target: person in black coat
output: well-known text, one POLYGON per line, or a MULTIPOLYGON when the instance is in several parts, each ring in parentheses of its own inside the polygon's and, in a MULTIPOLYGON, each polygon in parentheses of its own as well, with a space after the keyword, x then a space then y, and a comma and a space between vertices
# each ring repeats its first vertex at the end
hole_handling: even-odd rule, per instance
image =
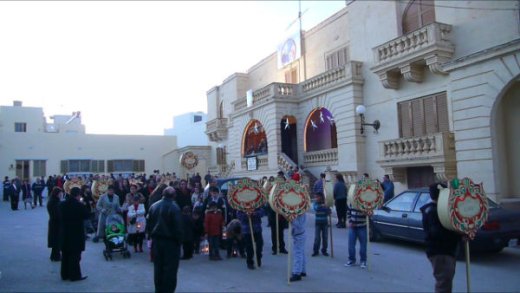
POLYGON ((77 186, 71 189, 70 195, 65 202, 60 203, 59 210, 61 217, 61 230, 60 228, 62 258, 61 267, 61 276, 62 280, 78 281, 86 279, 88 276, 82 276, 80 266, 81 252, 85 250, 85 239, 84 221, 89 218, 89 213, 85 205, 80 201, 81 197, 81 190, 77 186))
POLYGON ((185 206, 182 211, 182 220, 184 233, 183 244, 183 255, 181 259, 185 260, 193 258, 194 246, 194 222, 192 218, 192 212, 190 206, 185 206))
POLYGON ((59 207, 60 201, 63 195, 63 191, 58 187, 54 187, 49 197, 47 204, 47 210, 49 215, 48 230, 48 247, 52 249, 51 251, 50 260, 53 261, 61 261, 60 244, 60 227, 61 223, 60 218, 59 207))
POLYGON ((19 195, 21 191, 20 186, 21 188, 21 184, 18 184, 17 180, 15 179, 14 178, 11 182, 10 190, 9 194, 10 194, 11 205, 11 209, 14 210, 18 210, 19 199, 19 195))

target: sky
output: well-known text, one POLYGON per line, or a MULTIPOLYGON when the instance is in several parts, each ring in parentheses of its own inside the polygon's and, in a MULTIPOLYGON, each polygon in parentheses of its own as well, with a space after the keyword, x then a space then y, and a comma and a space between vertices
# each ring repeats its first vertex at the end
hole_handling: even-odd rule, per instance
MULTIPOLYGON (((14 100, 22 100, 23 106, 42 107, 49 123, 51 115, 68 115, 81 110, 81 118, 88 134, 102 134, 162 135, 165 129, 173 127, 173 117, 188 112, 207 111, 206 92, 236 72, 243 72, 274 52, 285 35, 287 27, 298 17, 298 1, 86 1, 28 1, 12 2, 0 1, 0 105, 10 106, 14 100)), ((303 30, 308 30, 344 7, 346 1, 301 1, 303 30)))

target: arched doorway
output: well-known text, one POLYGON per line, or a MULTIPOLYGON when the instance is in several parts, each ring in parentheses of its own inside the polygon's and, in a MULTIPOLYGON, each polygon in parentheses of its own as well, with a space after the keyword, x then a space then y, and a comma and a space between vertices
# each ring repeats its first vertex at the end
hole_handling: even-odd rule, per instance
POLYGON ((501 198, 520 197, 520 168, 520 82, 517 78, 507 89, 497 101, 496 109, 494 117, 495 126, 494 137, 495 154, 498 158, 495 161, 495 179, 497 190, 501 194, 501 198))
POLYGON ((284 116, 281 121, 280 124, 281 133, 282 151, 284 153, 290 158, 297 164, 298 164, 297 142, 297 138, 296 119, 294 116, 284 116))
POLYGON ((306 152, 314 151, 337 148, 337 138, 336 125, 333 116, 329 110, 323 107, 319 107, 312 111, 308 117, 305 126, 305 139, 304 143, 306 152))
POLYGON ((247 125, 243 137, 242 149, 242 153, 243 157, 255 155, 263 155, 268 153, 267 139, 265 130, 262 124, 258 120, 252 119, 247 125))

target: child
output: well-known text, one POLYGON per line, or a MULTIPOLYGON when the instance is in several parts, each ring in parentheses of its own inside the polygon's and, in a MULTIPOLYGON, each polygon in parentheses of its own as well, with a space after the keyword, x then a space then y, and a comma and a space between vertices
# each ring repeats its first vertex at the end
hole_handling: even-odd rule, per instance
POLYGON ((183 255, 181 259, 186 260, 193 258, 194 244, 194 225, 191 212, 191 206, 184 206, 182 212, 182 219, 184 232, 183 247, 183 255))
POLYGON ((315 201, 313 204, 313 209, 315 212, 315 237, 312 257, 319 255, 320 242, 322 242, 322 247, 321 251, 324 256, 330 256, 327 252, 328 244, 328 235, 327 231, 328 225, 328 217, 331 213, 331 209, 324 204, 324 196, 322 192, 317 192, 315 196, 315 201))
POLYGON ((305 244, 305 225, 306 215, 302 214, 296 218, 292 221, 292 227, 291 234, 293 238, 294 248, 294 253, 292 271, 292 275, 290 279, 291 282, 298 281, 303 277, 307 276, 306 271, 306 262, 304 250, 305 244))
POLYGON ((241 225, 240 221, 237 219, 233 219, 227 226, 226 230, 227 242, 227 258, 229 258, 236 255, 233 252, 233 246, 235 242, 238 248, 239 255, 243 258, 245 258, 243 238, 242 236, 241 225))
POLYGON ((134 200, 132 204, 128 206, 127 223, 128 236, 133 244, 134 246, 134 252, 143 252, 143 242, 145 235, 146 226, 145 209, 144 204, 140 202, 141 200, 140 195, 135 195, 132 200, 134 200))
POLYGON ((207 236, 209 244, 209 256, 210 260, 222 260, 219 253, 220 238, 224 225, 224 218, 221 211, 217 207, 217 203, 212 201, 211 201, 208 206, 205 216, 204 226, 205 228, 205 232, 207 236))

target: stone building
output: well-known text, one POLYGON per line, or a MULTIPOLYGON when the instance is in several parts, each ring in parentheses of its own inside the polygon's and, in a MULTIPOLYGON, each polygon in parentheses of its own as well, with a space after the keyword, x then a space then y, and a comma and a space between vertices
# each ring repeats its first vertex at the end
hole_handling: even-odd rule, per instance
POLYGON ((520 157, 520 110, 520 24, 519 1, 415 1, 347 1, 345 7, 310 30, 301 32, 301 57, 285 43, 280 50, 260 61, 244 73, 235 73, 207 92, 208 110, 207 134, 212 148, 211 170, 225 176, 247 176, 255 178, 273 175, 280 169, 285 170, 290 166, 303 166, 308 176, 316 176, 327 168, 345 175, 347 180, 354 180, 365 172, 377 179, 388 173, 396 184, 396 191, 427 185, 433 181, 468 176, 483 183, 487 194, 504 202, 520 198, 520 157))

